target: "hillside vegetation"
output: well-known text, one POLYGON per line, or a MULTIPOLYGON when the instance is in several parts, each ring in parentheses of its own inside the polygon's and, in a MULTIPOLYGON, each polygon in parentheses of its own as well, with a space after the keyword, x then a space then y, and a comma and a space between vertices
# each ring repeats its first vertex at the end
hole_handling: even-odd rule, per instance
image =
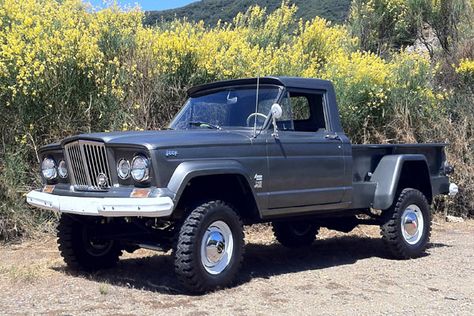
POLYGON ((195 84, 221 79, 262 75, 282 75, 325 78, 334 81, 345 130, 356 143, 381 142, 449 142, 448 159, 457 168, 453 179, 461 186, 461 193, 454 199, 441 198, 435 202, 436 209, 463 216, 474 215, 474 98, 474 43, 472 31, 472 5, 471 1, 393 0, 353 1, 348 25, 334 25, 319 17, 304 22, 296 18, 297 8, 285 2, 271 14, 257 5, 237 15, 230 24, 208 27, 202 22, 197 23, 179 20, 151 27, 143 26, 144 13, 138 10, 125 11, 116 7, 92 13, 80 0, 2 0, 0 8, 0 227, 0 238, 8 239, 27 234, 50 219, 50 213, 30 209, 24 201, 26 192, 40 186, 36 151, 41 146, 81 132, 154 129, 165 127, 184 101, 186 89, 195 84), (421 42, 422 52, 403 48, 409 34, 422 34, 411 40, 421 42), (423 36, 426 25, 431 25, 434 39, 429 41, 423 36))
MULTIPOLYGON (((144 23, 147 25, 155 25, 156 23, 169 22, 175 19, 180 19, 185 18, 189 20, 198 22, 202 20, 207 25, 215 26, 220 19, 223 22, 232 22, 233 18, 239 13, 246 12, 249 7, 256 5, 266 8, 269 14, 279 8, 281 4, 281 0, 202 0, 180 8, 162 11, 152 11, 146 12, 144 23)), ((293 0, 288 3, 297 5, 299 9, 294 16, 298 19, 301 18, 306 21, 310 20, 317 16, 321 17, 333 22, 340 23, 344 22, 348 15, 351 1, 349 0, 315 0, 311 1, 299 0, 293 0)))

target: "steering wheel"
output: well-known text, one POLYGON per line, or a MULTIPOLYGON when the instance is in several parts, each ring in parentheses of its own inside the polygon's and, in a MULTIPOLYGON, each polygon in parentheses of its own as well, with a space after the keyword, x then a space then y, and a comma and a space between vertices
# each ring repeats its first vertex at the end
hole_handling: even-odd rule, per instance
POLYGON ((258 112, 257 112, 250 114, 247 118, 246 122, 248 127, 250 127, 250 119, 255 116, 259 116, 263 117, 266 121, 267 120, 268 116, 258 112))

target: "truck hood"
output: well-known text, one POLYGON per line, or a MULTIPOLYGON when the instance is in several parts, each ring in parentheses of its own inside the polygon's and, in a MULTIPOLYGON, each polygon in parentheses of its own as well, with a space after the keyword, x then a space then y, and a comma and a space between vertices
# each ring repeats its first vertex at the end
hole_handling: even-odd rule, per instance
POLYGON ((66 138, 61 143, 61 145, 77 140, 83 140, 100 141, 110 146, 143 146, 150 150, 161 148, 186 147, 212 145, 218 144, 222 145, 240 143, 251 143, 252 130, 211 130, 191 129, 189 130, 171 130, 149 131, 113 132, 105 133, 101 133, 83 134, 66 138))

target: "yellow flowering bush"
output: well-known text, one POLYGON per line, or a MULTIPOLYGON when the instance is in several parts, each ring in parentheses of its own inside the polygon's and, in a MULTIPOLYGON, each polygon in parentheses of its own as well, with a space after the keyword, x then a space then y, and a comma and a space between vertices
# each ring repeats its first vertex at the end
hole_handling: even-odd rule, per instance
POLYGON ((454 66, 455 68, 456 73, 458 73, 464 80, 467 84, 474 84, 474 60, 472 59, 468 59, 464 58, 466 59, 461 59, 458 66, 454 66))
POLYGON ((353 34, 359 37, 362 49, 369 50, 376 52, 384 52, 393 48, 394 45, 398 47, 411 42, 416 32, 414 18, 411 13, 410 5, 417 6, 416 1, 410 0, 353 0, 349 16, 349 22, 353 34))
MULTIPOLYGON (((143 13, 137 9, 125 11, 115 6, 95 13, 79 0, 56 1, 52 0, 4 0, 0 10, 0 20, 3 26, 0 32, 0 96, 3 106, 12 108, 10 113, 27 125, 40 119, 63 120, 61 127, 69 132, 141 127, 150 128, 162 126, 172 114, 164 115, 165 119, 149 119, 149 112, 164 114, 167 104, 155 102, 165 96, 155 93, 152 84, 176 85, 180 88, 210 80, 263 75, 287 75, 326 78, 335 82, 343 116, 349 130, 357 131, 372 118, 387 112, 389 89, 397 91, 407 89, 426 107, 434 93, 423 82, 420 87, 408 83, 427 62, 424 57, 407 57, 414 65, 403 77, 406 82, 397 79, 397 70, 402 68, 403 59, 388 61, 374 54, 357 51, 358 39, 351 37, 345 26, 334 26, 319 17, 307 22, 295 20, 296 7, 285 2, 273 13, 267 14, 265 9, 255 6, 235 17, 234 21, 209 28, 202 23, 176 21, 151 28, 142 26, 143 13), (144 85, 148 86, 153 97, 147 100, 142 91, 144 85)), ((37 126, 36 132, 55 136, 60 130, 51 122, 37 126)), ((388 8, 399 8, 394 1, 385 3, 388 8)))

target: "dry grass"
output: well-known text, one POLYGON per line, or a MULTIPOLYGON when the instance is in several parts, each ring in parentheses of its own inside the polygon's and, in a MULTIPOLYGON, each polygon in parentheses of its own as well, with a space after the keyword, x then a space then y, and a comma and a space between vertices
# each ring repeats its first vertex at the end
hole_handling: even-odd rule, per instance
POLYGON ((107 295, 109 292, 109 286, 106 284, 100 284, 99 287, 99 293, 102 295, 107 295))
POLYGON ((9 267, 0 266, 0 277, 5 277, 14 282, 19 282, 30 283, 36 281, 41 277, 43 268, 36 265, 31 265, 29 266, 17 266, 13 267, 9 266, 9 267))
POLYGON ((19 283, 30 284, 41 280, 52 274, 50 268, 53 262, 54 261, 48 260, 41 260, 37 262, 19 263, 13 266, 4 264, 0 265, 0 279, 5 279, 10 282, 15 283, 19 283))

